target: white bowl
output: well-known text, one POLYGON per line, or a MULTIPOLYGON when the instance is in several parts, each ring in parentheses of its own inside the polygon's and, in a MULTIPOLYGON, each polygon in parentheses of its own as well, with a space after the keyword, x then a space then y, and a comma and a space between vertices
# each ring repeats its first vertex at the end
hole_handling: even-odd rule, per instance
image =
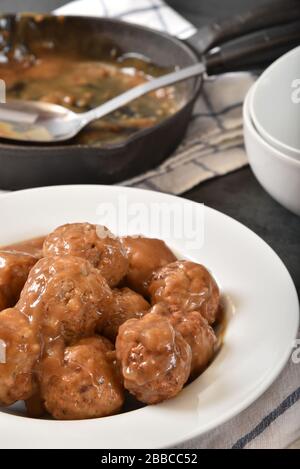
POLYGON ((300 160, 300 46, 285 54, 278 59, 267 68, 257 80, 252 92, 249 106, 251 118, 256 128, 263 138, 274 147, 285 154, 300 160))
POLYGON ((176 397, 164 403, 109 417, 82 421, 63 421, 30 419, 19 413, 17 409, 0 410, 0 448, 156 448, 173 446, 217 427, 243 410, 259 397, 270 385, 278 375, 289 358, 297 335, 299 309, 296 291, 289 274, 280 259, 266 243, 244 226, 231 218, 209 208, 187 200, 161 193, 113 186, 62 186, 28 190, 8 194, 0 197, 0 245, 45 234, 60 224, 77 221, 88 221, 94 223, 105 223, 113 229, 118 228, 119 233, 141 231, 141 220, 143 234, 165 238, 176 252, 183 256, 207 265, 216 277, 225 298, 228 322, 222 349, 207 370, 176 397), (171 230, 170 236, 166 235, 165 225, 167 209, 174 214, 183 232, 171 230), (189 227, 199 236, 199 241, 192 246, 189 227), (163 223, 159 223, 157 214, 164 213, 163 223))
POLYGON ((254 88, 253 85, 248 92, 244 102, 243 111, 244 133, 244 138, 246 150, 250 165, 254 173, 258 180, 267 192, 277 201, 296 214, 300 216, 300 160, 288 156, 278 150, 269 143, 263 138, 255 127, 251 119, 250 108, 250 102, 254 88))

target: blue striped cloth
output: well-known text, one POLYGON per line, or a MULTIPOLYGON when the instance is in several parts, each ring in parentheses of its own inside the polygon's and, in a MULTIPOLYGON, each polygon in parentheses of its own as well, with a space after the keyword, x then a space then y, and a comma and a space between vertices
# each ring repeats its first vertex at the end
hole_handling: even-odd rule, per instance
POLYGON ((258 449, 278 449, 287 448, 292 446, 300 449, 300 347, 300 334, 299 332, 297 345, 298 351, 295 350, 287 365, 279 377, 271 387, 254 403, 250 407, 228 422, 200 437, 178 446, 178 448, 195 448, 258 449))

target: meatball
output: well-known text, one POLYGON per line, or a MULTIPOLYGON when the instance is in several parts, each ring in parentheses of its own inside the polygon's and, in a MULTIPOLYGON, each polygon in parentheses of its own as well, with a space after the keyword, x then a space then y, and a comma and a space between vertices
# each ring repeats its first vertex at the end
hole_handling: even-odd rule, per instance
POLYGON ((161 302, 166 303, 169 307, 175 311, 198 311, 211 324, 215 321, 218 309, 219 301, 219 289, 213 277, 204 266, 190 261, 176 261, 154 272, 148 287, 151 297, 152 305, 161 302))
POLYGON ((83 419, 101 417, 114 414, 120 410, 124 401, 124 394, 121 379, 112 345, 108 340, 99 336, 83 339, 76 344, 65 349, 61 360, 50 355, 44 359, 41 365, 41 392, 46 408, 54 418, 66 420, 73 419, 83 419))
POLYGON ((10 405, 17 401, 29 398, 35 392, 35 383, 33 373, 33 369, 39 357, 40 351, 40 347, 35 329, 33 328, 28 319, 15 308, 3 310, 0 314, 0 345, 1 349, 0 372, 0 405, 10 405))
POLYGON ((68 345, 79 339, 93 334, 97 325, 100 326, 104 323, 112 305, 112 293, 107 283, 98 270, 94 268, 88 261, 81 258, 65 255, 60 257, 44 258, 38 261, 32 270, 22 292, 18 306, 22 312, 36 322, 41 324, 43 337, 45 341, 61 336, 68 345))
POLYGON ((212 328, 199 312, 195 311, 188 312, 184 314, 180 311, 170 312, 168 308, 160 304, 156 304, 151 310, 151 314, 153 312, 160 314, 169 319, 174 328, 178 331, 190 346, 192 351, 191 374, 192 378, 198 376, 202 373, 214 356, 217 339, 213 329, 212 328))
POLYGON ((120 239, 127 253, 129 261, 129 269, 125 279, 126 285, 143 295, 147 297, 148 295, 148 290, 147 288, 149 279, 154 271, 176 260, 176 258, 172 252, 162 240, 149 238, 140 236, 138 237, 132 237, 128 236, 120 239))
POLYGON ((118 238, 114 237, 110 231, 106 227, 85 223, 75 223, 73 224, 67 224, 59 227, 47 236, 44 242, 43 251, 45 257, 67 254, 83 258, 89 261, 94 267, 98 269, 111 287, 116 286, 125 275, 128 269, 128 261, 124 250, 118 238))
POLYGON ((169 320, 154 312, 146 315, 141 319, 131 319, 127 321, 120 327, 116 342, 116 349, 117 357, 121 364, 125 388, 139 400, 147 404, 154 404, 170 398, 178 394, 190 375, 191 363, 191 348, 181 335, 174 329, 169 320))
POLYGON ((142 296, 128 288, 124 287, 124 288, 113 290, 113 307, 111 312, 109 315, 102 332, 104 336, 114 342, 118 333, 119 328, 126 320, 134 318, 140 318, 146 314, 150 307, 150 305, 142 296))
POLYGON ((200 375, 208 365, 214 356, 215 347, 217 340, 214 331, 203 316, 198 311, 191 311, 193 312, 188 312, 184 315, 180 312, 176 312, 172 314, 170 319, 171 323, 187 342, 190 346, 192 351, 191 376, 195 377, 200 375))
POLYGON ((37 261, 35 257, 29 254, 13 251, 0 251, 0 311, 13 306, 17 303, 22 289, 27 279, 30 270, 37 261))

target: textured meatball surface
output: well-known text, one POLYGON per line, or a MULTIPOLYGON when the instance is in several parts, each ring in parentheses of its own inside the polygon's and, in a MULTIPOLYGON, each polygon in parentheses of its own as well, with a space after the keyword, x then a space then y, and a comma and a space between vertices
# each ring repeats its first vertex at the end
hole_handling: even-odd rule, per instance
POLYGON ((18 400, 28 399, 34 392, 35 384, 33 374, 33 369, 39 357, 40 351, 40 346, 37 337, 36 332, 29 322, 27 318, 23 315, 15 308, 11 308, 5 310, 0 313, 0 345, 1 349, 0 372, 0 405, 10 405, 18 400))
POLYGON ((172 252, 162 240, 137 236, 139 237, 132 237, 128 236, 120 239, 127 253, 129 261, 129 269, 125 279, 126 285, 141 294, 147 297, 148 295, 148 282, 153 272, 159 268, 176 260, 176 258, 172 252))
POLYGON ((214 331, 207 321, 199 312, 195 311, 183 313, 180 311, 171 312, 165 305, 158 304, 153 307, 151 311, 160 314, 168 319, 176 330, 178 331, 191 347, 192 354, 191 371, 191 375, 193 378, 199 376, 209 364, 215 353, 215 348, 217 343, 217 339, 214 331))
POLYGON ((60 257, 44 258, 38 261, 32 270, 22 292, 18 306, 24 314, 40 324, 45 340, 61 336, 67 344, 71 343, 79 339, 93 334, 97 325, 104 323, 112 304, 112 293, 107 283, 98 270, 93 267, 88 261, 78 257, 65 255, 60 257))
POLYGON ((190 346, 192 351, 191 376, 195 377, 201 374, 205 369, 213 358, 215 350, 215 346, 217 341, 214 331, 202 315, 196 311, 188 312, 184 315, 180 312, 176 312, 172 314, 170 319, 172 324, 178 332, 180 332, 182 336, 190 346))
POLYGON ((30 270, 37 261, 37 258, 29 254, 13 251, 4 251, 0 251, 0 311, 7 308, 15 306, 19 298, 22 289, 27 279, 30 270))
POLYGON ((151 313, 138 320, 130 319, 120 327, 116 342, 117 357, 121 364, 125 388, 139 400, 148 404, 154 404, 173 397, 179 393, 190 375, 191 361, 191 348, 181 335, 174 329, 169 320, 155 313, 151 313))
POLYGON ((44 242, 43 249, 44 256, 58 256, 67 254, 83 258, 89 261, 94 267, 98 269, 111 287, 116 286, 126 274, 128 269, 128 261, 125 252, 119 239, 113 235, 106 227, 87 223, 73 223, 60 226, 47 236, 44 242))
POLYGON ((41 392, 45 407, 54 418, 63 420, 95 418, 114 414, 120 410, 124 401, 124 392, 112 345, 107 339, 98 336, 80 340, 76 345, 67 347, 64 351, 61 358, 51 354, 42 361, 41 368, 41 392))
POLYGON ((112 291, 113 295, 113 306, 104 326, 102 332, 104 336, 114 342, 118 333, 119 328, 126 320, 134 318, 138 319, 144 316, 150 308, 150 304, 139 294, 128 288, 125 287, 120 289, 115 289, 112 291))
POLYGON ((151 296, 152 305, 161 302, 166 303, 169 307, 175 311, 198 311, 211 324, 215 321, 219 304, 219 289, 215 280, 206 268, 202 265, 189 261, 182 260, 174 262, 159 269, 154 273, 149 284, 149 292, 151 296))

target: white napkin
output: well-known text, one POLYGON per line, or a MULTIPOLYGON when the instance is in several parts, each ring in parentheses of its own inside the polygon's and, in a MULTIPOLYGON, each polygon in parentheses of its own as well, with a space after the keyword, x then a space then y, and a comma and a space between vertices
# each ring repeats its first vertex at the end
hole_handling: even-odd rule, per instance
POLYGON ((145 25, 151 28, 167 32, 172 35, 179 37, 183 39, 193 34, 197 29, 161 0, 75 0, 62 7, 58 8, 55 12, 59 14, 67 15, 65 14, 92 16, 103 16, 121 19, 125 21, 145 25))

